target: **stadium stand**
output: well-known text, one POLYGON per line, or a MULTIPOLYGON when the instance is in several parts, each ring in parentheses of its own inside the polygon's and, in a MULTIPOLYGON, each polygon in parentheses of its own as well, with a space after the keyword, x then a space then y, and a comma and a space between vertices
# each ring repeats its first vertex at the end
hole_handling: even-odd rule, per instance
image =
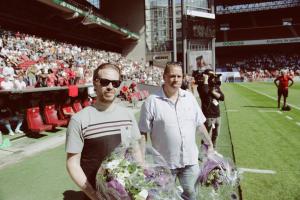
POLYGON ((228 2, 220 0, 216 2, 217 11, 216 12, 217 16, 216 21, 218 29, 216 37, 217 49, 216 47, 217 69, 218 72, 236 72, 240 73, 240 79, 245 81, 264 80, 270 80, 278 75, 280 70, 287 70, 290 76, 294 77, 300 75, 300 58, 299 45, 300 23, 298 15, 299 5, 299 1, 278 1, 274 2, 248 1, 241 1, 237 0, 228 2))
POLYGON ((129 60, 117 53, 94 49, 65 43, 61 43, 51 40, 40 38, 33 35, 24 34, 19 32, 14 33, 14 32, 3 30, 0 31, 1 48, 0 69, 3 73, 2 80, 7 74, 11 82, 14 83, 17 75, 23 75, 27 87, 43 87, 66 86, 73 84, 92 84, 92 73, 95 68, 101 64, 107 62, 112 62, 117 64, 122 70, 123 79, 126 80, 131 79, 138 83, 141 82, 156 85, 160 84, 161 78, 161 69, 157 67, 148 68, 140 63, 129 60))

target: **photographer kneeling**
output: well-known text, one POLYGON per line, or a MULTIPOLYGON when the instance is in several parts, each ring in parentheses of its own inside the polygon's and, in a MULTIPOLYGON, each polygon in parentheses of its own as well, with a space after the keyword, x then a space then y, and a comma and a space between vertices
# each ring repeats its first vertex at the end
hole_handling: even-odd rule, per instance
POLYGON ((215 74, 212 70, 209 69, 195 76, 196 83, 198 84, 197 90, 201 99, 202 110, 204 114, 207 119, 205 123, 205 125, 211 137, 213 144, 214 148, 216 145, 216 141, 220 130, 221 122, 220 114, 219 101, 224 101, 224 95, 221 90, 220 87, 221 83, 220 79, 220 75, 215 74))

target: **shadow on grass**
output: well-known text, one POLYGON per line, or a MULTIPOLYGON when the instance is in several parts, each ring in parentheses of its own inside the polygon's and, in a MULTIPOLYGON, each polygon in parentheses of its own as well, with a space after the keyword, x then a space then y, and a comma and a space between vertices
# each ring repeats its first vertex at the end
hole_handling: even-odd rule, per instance
POLYGON ((78 191, 68 190, 64 192, 63 191, 63 196, 64 196, 63 200, 83 200, 87 199, 84 197, 86 197, 84 193, 82 191, 78 191))
POLYGON ((34 132, 28 132, 27 131, 26 136, 30 138, 37 139, 47 136, 47 134, 43 134, 34 132))
POLYGON ((48 132, 53 133, 60 132, 62 130, 58 128, 54 128, 54 129, 47 131, 48 132))
POLYGON ((241 107, 255 108, 278 108, 275 106, 243 106, 241 107))
POLYGON ((48 136, 47 133, 51 134, 52 133, 56 133, 61 131, 61 129, 55 128, 53 129, 48 131, 44 133, 40 133, 28 131, 26 132, 26 136, 30 138, 37 139, 47 136, 48 136))

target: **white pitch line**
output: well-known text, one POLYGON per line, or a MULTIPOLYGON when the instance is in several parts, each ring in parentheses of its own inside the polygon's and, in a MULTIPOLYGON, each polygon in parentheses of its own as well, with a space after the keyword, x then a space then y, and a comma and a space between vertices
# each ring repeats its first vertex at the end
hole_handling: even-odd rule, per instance
POLYGON ((286 116, 287 119, 292 120, 293 120, 293 118, 289 116, 286 116))
POLYGON ((300 122, 296 122, 297 125, 300 126, 300 122))
POLYGON ((238 168, 238 171, 241 173, 247 172, 251 173, 266 174, 276 174, 276 171, 270 170, 255 169, 245 168, 238 168))
POLYGON ((279 111, 275 110, 259 110, 259 112, 266 113, 277 113, 279 111))
MULTIPOLYGON (((274 97, 264 93, 248 87, 242 84, 239 84, 239 85, 248 89, 257 93, 265 96, 277 101, 277 98, 274 97)), ((298 110, 300 110, 300 107, 297 106, 292 104, 288 103, 288 105, 298 110)))

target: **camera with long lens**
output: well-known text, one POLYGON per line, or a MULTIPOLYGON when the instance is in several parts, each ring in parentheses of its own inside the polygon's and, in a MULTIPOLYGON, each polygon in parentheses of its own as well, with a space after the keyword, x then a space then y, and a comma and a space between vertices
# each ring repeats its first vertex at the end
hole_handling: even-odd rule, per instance
POLYGON ((193 71, 192 76, 194 77, 195 81, 195 83, 199 86, 204 84, 204 74, 208 75, 208 85, 211 87, 213 87, 217 85, 220 86, 221 84, 220 76, 221 78, 222 74, 215 74, 213 70, 209 69, 207 69, 203 71, 199 70, 193 71))

